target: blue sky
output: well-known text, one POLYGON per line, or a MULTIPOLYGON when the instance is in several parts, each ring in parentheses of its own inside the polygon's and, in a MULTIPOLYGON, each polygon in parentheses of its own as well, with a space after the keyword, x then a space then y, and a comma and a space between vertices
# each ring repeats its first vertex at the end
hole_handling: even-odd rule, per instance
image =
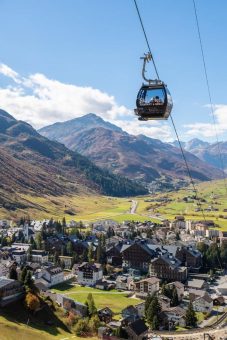
MULTIPOLYGON (((135 98, 142 81, 141 76, 141 62, 139 58, 147 49, 135 9, 133 0, 16 0, 12 1, 0 0, 0 37, 1 45, 0 64, 0 100, 2 108, 8 110, 18 118, 26 120, 36 127, 76 117, 89 112, 96 112, 106 119, 118 124, 131 133, 144 133, 150 136, 167 140, 174 138, 170 122, 139 123, 131 112, 135 104, 135 98)), ((210 109, 207 105, 209 101, 205 81, 192 0, 137 0, 160 76, 167 83, 174 100, 173 116, 181 138, 185 140, 196 137, 209 140, 215 140, 210 109)), ((227 28, 226 14, 227 6, 226 0, 196 0, 198 13, 213 101, 215 105, 215 113, 220 140, 227 138, 227 71, 226 65, 227 42, 226 36, 227 28)), ((151 75, 154 70, 150 68, 151 75)))

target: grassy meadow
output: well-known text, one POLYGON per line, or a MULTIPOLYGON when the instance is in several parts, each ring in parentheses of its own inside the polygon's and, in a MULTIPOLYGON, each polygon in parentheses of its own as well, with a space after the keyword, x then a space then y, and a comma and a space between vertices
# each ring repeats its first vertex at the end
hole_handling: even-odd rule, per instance
POLYGON ((108 291, 104 291, 89 287, 84 287, 67 284, 62 284, 56 287, 51 291, 58 293, 62 293, 75 300, 82 303, 85 303, 88 293, 92 293, 97 309, 103 308, 107 306, 112 309, 112 310, 117 316, 121 311, 122 309, 128 306, 137 304, 143 300, 139 300, 141 299, 127 297, 127 293, 114 290, 108 291))
MULTIPOLYGON (((188 203, 183 201, 184 197, 193 195, 192 189, 188 188, 177 191, 150 195, 145 197, 123 198, 117 198, 94 195, 88 195, 62 196, 58 197, 54 196, 46 196, 40 197, 29 195, 20 195, 20 199, 25 203, 27 202, 31 207, 27 209, 19 209, 15 211, 8 211, 0 207, 0 218, 17 218, 21 216, 29 215, 33 218, 37 219, 41 219, 53 217, 55 219, 61 219, 64 215, 67 221, 73 220, 86 222, 88 223, 103 219, 111 219, 120 223, 127 220, 143 221, 148 220, 158 222, 163 219, 173 220, 176 215, 184 215, 186 219, 197 220, 203 219, 201 211, 197 212, 195 211, 198 207, 196 201, 188 203), (138 202, 135 214, 130 214, 131 198, 138 202), (164 197, 170 198, 171 202, 159 202, 158 200, 164 197), (152 202, 147 202, 148 199, 152 199, 152 202)), ((206 219, 212 219, 219 225, 221 230, 227 230, 227 219, 220 217, 220 215, 227 216, 223 210, 227 208, 227 195, 222 181, 214 181, 210 182, 206 182, 196 185, 198 192, 200 198, 207 201, 201 205, 204 210, 211 205, 219 211, 204 212, 206 219)))

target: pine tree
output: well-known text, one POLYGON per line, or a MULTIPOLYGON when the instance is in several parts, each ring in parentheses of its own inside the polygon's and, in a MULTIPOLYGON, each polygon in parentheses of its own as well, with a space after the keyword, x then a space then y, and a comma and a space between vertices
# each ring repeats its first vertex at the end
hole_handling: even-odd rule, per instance
POLYGON ((87 254, 88 258, 88 262, 92 262, 93 258, 93 247, 92 243, 89 247, 88 252, 88 256, 87 254))
POLYGON ((69 256, 71 256, 73 251, 72 243, 73 242, 69 241, 66 246, 66 251, 69 256))
POLYGON ((160 326, 159 320, 157 315, 154 315, 152 322, 151 328, 153 329, 151 330, 158 330, 159 328, 159 324, 160 326))
POLYGON ((18 275, 15 267, 13 265, 10 269, 9 274, 9 278, 14 280, 18 280, 18 275))
POLYGON ((88 253, 87 249, 84 249, 82 256, 82 260, 83 262, 87 262, 88 260, 88 253))
POLYGON ((161 307, 159 303, 158 299, 156 295, 155 294, 152 298, 151 302, 147 310, 146 317, 148 323, 151 328, 153 329, 153 326, 157 325, 158 328, 159 326, 159 316, 161 311, 161 307), (157 319, 153 325, 153 320, 156 315, 157 319))
POLYGON ((24 283, 26 287, 31 288, 33 287, 33 283, 32 276, 30 271, 28 271, 26 275, 24 283))
POLYGON ((96 261, 99 263, 101 263, 102 249, 101 240, 99 240, 96 254, 96 261))
POLYGON ((20 279, 20 280, 23 284, 25 281, 25 280, 27 273, 27 269, 28 268, 24 267, 21 272, 20 279))
POLYGON ((186 326, 192 327, 196 327, 197 322, 197 318, 195 312, 193 308, 193 305, 191 301, 190 302, 188 308, 186 312, 186 326))
POLYGON ((89 293, 87 297, 86 303, 88 307, 88 313, 90 317, 96 314, 97 310, 96 306, 95 305, 93 297, 91 293, 89 293))
POLYGON ((65 234, 65 230, 67 226, 65 217, 63 217, 62 222, 62 230, 63 234, 65 234))
POLYGON ((148 294, 145 301, 145 316, 147 319, 147 315, 148 309, 152 301, 152 296, 149 294, 148 294))
POLYGON ((42 237, 40 232, 38 233, 37 234, 35 238, 36 245, 37 249, 39 249, 40 251, 41 247, 42 237))
POLYGON ((174 286, 173 290, 171 302, 171 305, 174 307, 178 305, 179 303, 178 295, 177 290, 174 286))

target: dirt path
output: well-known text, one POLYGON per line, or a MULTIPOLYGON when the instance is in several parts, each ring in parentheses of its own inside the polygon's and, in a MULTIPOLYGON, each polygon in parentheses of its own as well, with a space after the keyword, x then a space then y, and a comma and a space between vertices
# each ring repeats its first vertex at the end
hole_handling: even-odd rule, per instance
POLYGON ((132 199, 131 209, 130 210, 130 214, 135 214, 136 212, 137 207, 138 203, 137 201, 133 200, 132 199))

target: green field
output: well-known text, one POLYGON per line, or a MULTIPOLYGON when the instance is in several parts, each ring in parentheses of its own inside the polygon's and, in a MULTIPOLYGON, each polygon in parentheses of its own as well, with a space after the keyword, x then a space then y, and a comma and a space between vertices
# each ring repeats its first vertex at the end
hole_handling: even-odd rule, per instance
MULTIPOLYGON (((184 215, 187 220, 203 220, 203 216, 202 212, 196 212, 197 205, 196 201, 188 203, 183 201, 183 198, 189 196, 194 195, 190 189, 183 189, 176 192, 172 192, 164 193, 156 195, 149 196, 145 198, 139 198, 138 201, 139 202, 137 212, 141 215, 149 217, 149 216, 153 216, 158 213, 162 219, 166 219, 173 220, 176 215, 184 215), (158 199, 162 198, 166 197, 172 200, 171 202, 158 202, 158 199), (144 202, 144 200, 149 198, 155 200, 152 202, 144 202)), ((207 201, 201 205, 202 209, 203 209, 206 220, 212 220, 218 225, 220 230, 227 230, 227 219, 221 218, 220 215, 227 216, 227 211, 226 213, 222 210, 227 209, 227 194, 223 185, 223 181, 214 181, 210 182, 207 182, 196 185, 197 192, 200 199, 204 199, 207 201), (209 212, 205 211, 209 206, 213 206, 213 207, 218 209, 218 211, 213 211, 209 212)))
POLYGON ((58 285, 55 289, 52 289, 52 291, 62 293, 79 302, 85 303, 88 293, 92 293, 97 309, 103 308, 107 306, 112 309, 114 313, 119 314, 123 308, 128 307, 126 306, 138 304, 142 300, 134 298, 129 298, 125 292, 121 292, 114 290, 108 291, 104 291, 88 287, 73 286, 69 284, 58 285))
MULTIPOLYGON (((76 340, 81 339, 69 331, 64 322, 65 318, 65 314, 63 310, 55 305, 55 309, 43 307, 43 308, 35 314, 28 314, 28 312, 24 305, 23 301, 18 301, 1 309, 0 324, 0 340, 35 340, 68 339, 72 338, 76 340), (46 321, 50 320, 54 323, 51 325, 47 325, 46 321)), ((93 340, 97 339, 95 336, 93 340)))
MULTIPOLYGON (((82 195, 56 197, 52 196, 37 197, 29 195, 21 195, 22 202, 28 202, 34 206, 26 210, 8 211, 0 207, 0 218, 17 218, 21 216, 29 215, 33 218, 38 219, 48 218, 61 219, 64 215, 67 221, 73 220, 77 221, 81 220, 86 223, 90 223, 98 220, 107 219, 111 219, 120 223, 126 221, 142 221, 150 220, 157 223, 164 219, 173 220, 176 215, 184 215, 186 219, 197 220, 203 219, 202 213, 194 211, 198 208, 196 201, 188 203, 182 201, 184 197, 189 196, 193 194, 192 190, 190 188, 180 190, 176 192, 170 192, 150 195, 145 197, 138 197, 132 198, 138 202, 137 208, 135 214, 130 214, 131 202, 131 198, 117 198, 102 196, 82 195), (167 197, 173 201, 167 203, 163 202, 158 202, 159 198, 167 197), (148 199, 152 199, 152 202, 144 202, 148 199), (68 211, 74 212, 74 215, 70 215, 68 211), (158 219, 156 214, 159 214, 158 219)), ((227 230, 227 219, 221 218, 220 215, 227 216, 223 210, 227 208, 227 195, 224 188, 223 181, 214 181, 201 183, 196 186, 199 198, 207 201, 201 205, 204 210, 211 205, 219 210, 218 211, 204 212, 205 218, 213 220, 220 226, 220 230, 227 230)))

